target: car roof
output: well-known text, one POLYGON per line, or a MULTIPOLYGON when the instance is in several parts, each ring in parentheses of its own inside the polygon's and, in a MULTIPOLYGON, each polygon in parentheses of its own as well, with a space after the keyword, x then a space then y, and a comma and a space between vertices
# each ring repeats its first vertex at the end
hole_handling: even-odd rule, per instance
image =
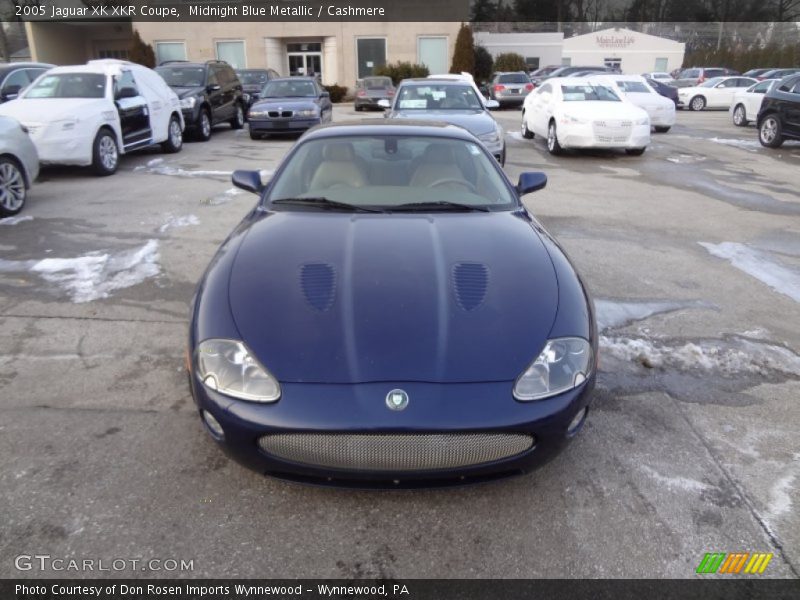
POLYGON ((302 81, 311 82, 316 81, 316 77, 306 76, 291 76, 289 77, 283 77, 273 78, 269 83, 275 82, 286 81, 302 81))
POLYGON ((311 129, 303 136, 303 140, 366 135, 400 135, 438 137, 473 141, 473 136, 466 130, 458 126, 443 122, 437 121, 406 119, 399 120, 387 119, 364 119, 360 120, 351 120, 325 124, 311 129))
POLYGON ((99 60, 93 60, 81 65, 77 65, 57 66, 51 69, 51 74, 66 73, 91 73, 107 75, 114 75, 119 73, 122 68, 146 69, 147 68, 135 63, 113 59, 101 59, 99 60))
POLYGON ((427 78, 412 78, 401 80, 401 85, 405 83, 414 83, 429 84, 433 82, 438 84, 449 85, 469 85, 473 83, 466 79, 456 79, 433 77, 429 77, 427 78))
POLYGON ((56 65, 46 63, 30 62, 13 62, 11 63, 0 63, 0 72, 4 72, 18 69, 23 68, 52 68, 56 65))
POLYGON ((587 76, 585 77, 562 77, 550 79, 544 83, 552 83, 560 85, 589 85, 592 83, 591 76, 587 76))

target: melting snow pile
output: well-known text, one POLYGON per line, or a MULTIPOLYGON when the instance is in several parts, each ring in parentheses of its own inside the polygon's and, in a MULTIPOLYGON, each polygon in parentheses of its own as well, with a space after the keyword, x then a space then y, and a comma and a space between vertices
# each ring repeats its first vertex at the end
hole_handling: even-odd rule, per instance
POLYGON ((34 220, 32 216, 13 216, 0 219, 0 225, 15 225, 22 222, 34 220))
POLYGON ((753 151, 761 147, 760 143, 757 141, 732 138, 720 138, 714 137, 709 140, 715 143, 741 148, 746 150, 753 151))
POLYGON ((185 227, 193 225, 197 225, 201 222, 195 215, 191 214, 177 217, 175 216, 169 216, 168 220, 159 228, 159 232, 163 233, 170 229, 185 227))
POLYGON ((245 191, 238 188, 232 187, 225 191, 210 197, 201 202, 213 206, 224 204, 230 202, 235 196, 246 193, 245 191))
POLYGON ((221 177, 228 178, 232 173, 232 171, 211 170, 191 170, 169 165, 163 163, 163 159, 153 159, 143 166, 137 166, 133 171, 144 171, 155 174, 180 177, 188 178, 199 177, 221 177))
POLYGON ((56 285, 68 293, 74 302, 81 303, 109 297, 112 291, 137 285, 148 278, 156 276, 160 272, 158 246, 157 240, 149 240, 143 247, 114 254, 104 254, 94 253, 84 256, 70 259, 50 258, 36 262, 29 268, 47 281, 56 285))
POLYGON ((672 312, 686 308, 713 308, 713 305, 700 301, 666 301, 644 302, 633 301, 619 302, 608 300, 595 300, 595 310, 598 327, 600 331, 610 328, 616 328, 634 321, 642 320, 657 314, 672 312))

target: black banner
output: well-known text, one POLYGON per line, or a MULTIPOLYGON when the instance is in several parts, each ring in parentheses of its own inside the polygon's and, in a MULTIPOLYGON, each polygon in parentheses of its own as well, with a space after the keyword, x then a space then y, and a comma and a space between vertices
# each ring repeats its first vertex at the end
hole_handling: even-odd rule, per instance
POLYGON ((259 600, 304 598, 311 600, 331 599, 388 600, 484 600, 488 599, 517 600, 648 599, 747 600, 796 600, 800 595, 800 580, 764 580, 756 576, 731 579, 648 580, 383 580, 63 580, 0 580, 0 599, 8 600, 259 600))

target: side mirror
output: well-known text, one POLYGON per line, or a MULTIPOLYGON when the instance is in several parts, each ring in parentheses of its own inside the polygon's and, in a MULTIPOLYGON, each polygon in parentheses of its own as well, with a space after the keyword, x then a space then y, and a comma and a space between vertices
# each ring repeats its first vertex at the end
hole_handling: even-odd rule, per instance
POLYGON ((377 101, 378 106, 379 106, 386 109, 391 108, 391 105, 388 99, 381 99, 377 101))
POLYGON ((231 180, 234 186, 247 191, 259 194, 264 190, 264 186, 262 182, 260 173, 259 171, 243 170, 235 170, 232 175, 231 180))
POLYGON ((545 173, 541 172, 522 172, 519 177, 518 183, 516 187, 517 192, 521 196, 543 189, 547 183, 547 177, 545 173))
POLYGON ((330 93, 326 90, 325 90, 320 93, 320 97, 323 98, 330 98, 330 93))
POLYGON ((115 99, 119 100, 129 98, 133 98, 139 95, 136 89, 131 87, 123 87, 117 91, 116 96, 115 94, 115 99))
POLYGON ((491 110, 498 109, 500 106, 499 102, 495 100, 491 99, 485 101, 485 105, 487 109, 491 110))
POLYGON ((21 89, 21 85, 10 85, 3 89, 2 94, 2 100, 10 100, 15 99, 18 95, 21 89))
POLYGON ((210 92, 215 92, 221 90, 221 86, 218 84, 211 84, 207 86, 207 90, 210 94, 210 92))

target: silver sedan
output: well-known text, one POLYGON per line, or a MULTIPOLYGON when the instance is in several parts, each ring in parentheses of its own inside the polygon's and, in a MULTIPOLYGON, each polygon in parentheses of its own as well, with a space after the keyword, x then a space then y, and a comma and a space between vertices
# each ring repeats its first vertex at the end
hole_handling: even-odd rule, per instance
POLYGON ((25 202, 28 189, 38 175, 39 169, 39 161, 36 149, 27 132, 19 122, 9 117, 0 117, 0 217, 13 216, 21 211, 25 202))

